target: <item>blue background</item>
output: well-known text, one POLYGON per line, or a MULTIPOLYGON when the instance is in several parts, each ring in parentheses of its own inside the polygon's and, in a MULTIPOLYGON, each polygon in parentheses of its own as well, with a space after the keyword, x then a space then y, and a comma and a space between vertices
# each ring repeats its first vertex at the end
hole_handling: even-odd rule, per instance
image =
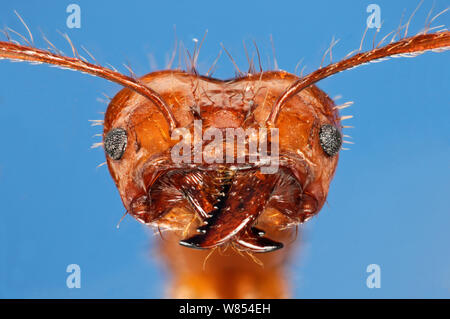
MULTIPOLYGON (((427 53, 413 59, 395 59, 358 68, 322 81, 319 86, 331 96, 342 95, 340 102, 354 101, 355 105, 342 113, 356 116, 346 124, 356 126, 347 132, 355 142, 350 151, 342 151, 337 173, 331 187, 327 204, 317 217, 304 226, 298 253, 290 269, 295 297, 302 298, 413 298, 450 297, 450 236, 449 161, 450 157, 449 102, 450 65, 448 53, 427 53), (373 263, 381 265, 381 289, 366 288, 366 266, 373 263)), ((106 105, 97 101, 105 93, 111 97, 121 88, 102 79, 48 67, 0 61, 0 298, 137 298, 162 297, 166 275, 156 257, 151 232, 129 217, 125 218, 118 231, 115 226, 125 211, 106 167, 96 168, 105 159, 101 149, 90 150, 90 145, 100 139, 91 137, 101 131, 101 127, 89 127, 89 119, 100 119, 106 105), (80 264, 82 272, 82 289, 68 289, 65 284, 67 264, 80 264)), ((39 47, 46 47, 40 36, 40 30, 59 48, 69 55, 72 51, 56 30, 67 32, 77 47, 86 46, 101 64, 109 63, 128 73, 121 64, 128 61, 137 75, 150 72, 154 60, 161 69, 172 51, 175 25, 178 38, 189 48, 193 48, 192 38, 201 38, 207 28, 208 34, 199 58, 200 71, 206 71, 216 57, 222 42, 243 70, 247 64, 241 41, 246 40, 249 48, 254 39, 259 45, 265 69, 269 68, 267 60, 272 53, 269 35, 273 35, 279 67, 292 73, 301 58, 307 74, 317 68, 333 36, 341 40, 332 51, 337 60, 359 46, 368 14, 365 7, 373 1, 257 1, 253 2, 241 1, 127 1, 122 3, 109 1, 77 1, 82 11, 82 29, 67 29, 66 23, 68 1, 2 1, 0 23, 26 34, 12 10, 18 10, 33 32, 39 47)), ((376 1, 381 7, 383 24, 378 40, 398 26, 403 10, 407 19, 417 5, 415 1, 376 1)), ((411 22, 411 33, 420 31, 433 1, 426 1, 411 22)), ((218 63, 217 77, 228 78, 234 75, 233 66, 224 53, 218 63)), ((445 9, 449 1, 437 0, 434 12, 445 9)), ((448 13, 439 18, 434 25, 450 24, 448 13)), ((371 48, 374 29, 369 29, 365 48, 371 48)))

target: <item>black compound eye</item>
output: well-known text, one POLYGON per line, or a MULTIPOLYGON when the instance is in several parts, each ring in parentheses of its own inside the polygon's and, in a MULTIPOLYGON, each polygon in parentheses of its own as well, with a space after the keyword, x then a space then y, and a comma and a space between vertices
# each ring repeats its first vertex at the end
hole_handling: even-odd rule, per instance
POLYGON ((105 151, 112 159, 117 160, 121 159, 126 148, 127 144, 127 134, 125 130, 121 128, 116 128, 111 130, 106 134, 104 142, 104 147, 105 151))
POLYGON ((339 151, 341 147, 342 143, 342 137, 340 131, 334 126, 329 124, 325 124, 321 126, 319 134, 320 144, 322 148, 327 155, 332 156, 336 155, 339 151))

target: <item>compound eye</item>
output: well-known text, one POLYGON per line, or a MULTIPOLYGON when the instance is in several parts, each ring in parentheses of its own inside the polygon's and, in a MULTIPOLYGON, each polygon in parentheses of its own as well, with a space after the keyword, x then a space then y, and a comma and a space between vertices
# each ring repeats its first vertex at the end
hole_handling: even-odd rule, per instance
POLYGON ((332 156, 336 155, 339 151, 341 147, 342 143, 342 136, 339 130, 334 126, 329 124, 325 124, 321 126, 319 134, 320 144, 322 148, 327 155, 332 156))
POLYGON ((110 157, 115 160, 119 160, 122 157, 127 145, 127 134, 125 130, 121 128, 116 128, 111 130, 106 134, 104 142, 104 147, 105 151, 108 155, 110 157))

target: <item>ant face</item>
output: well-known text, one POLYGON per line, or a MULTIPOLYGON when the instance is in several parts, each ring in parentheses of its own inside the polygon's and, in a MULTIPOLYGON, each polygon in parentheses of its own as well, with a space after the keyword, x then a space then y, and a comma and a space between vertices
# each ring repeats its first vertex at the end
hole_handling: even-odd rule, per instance
POLYGON ((177 71, 165 71, 147 74, 139 80, 153 88, 170 111, 178 127, 172 130, 161 109, 140 95, 125 88, 112 99, 105 116, 104 146, 110 171, 116 183, 128 213, 144 224, 166 228, 173 231, 182 230, 181 245, 193 248, 211 248, 232 244, 248 251, 267 252, 281 248, 283 244, 263 236, 268 233, 277 238, 282 237, 280 229, 287 229, 317 214, 325 201, 330 183, 335 171, 342 140, 338 113, 332 100, 322 91, 314 86, 305 90, 287 102, 271 128, 266 126, 272 105, 285 89, 300 78, 285 72, 267 72, 225 81, 177 71), (264 230, 253 228, 256 223, 264 226, 264 230))

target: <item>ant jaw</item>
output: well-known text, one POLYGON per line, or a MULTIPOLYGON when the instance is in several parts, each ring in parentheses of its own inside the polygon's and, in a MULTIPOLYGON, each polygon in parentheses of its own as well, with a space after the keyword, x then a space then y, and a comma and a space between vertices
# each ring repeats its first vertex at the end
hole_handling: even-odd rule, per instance
MULTIPOLYGON (((254 227, 251 227, 240 234, 236 235, 237 236, 230 241, 240 246, 244 250, 248 250, 255 253, 263 253, 275 251, 284 247, 284 245, 271 239, 264 236, 264 231, 258 229, 254 227)), ((186 247, 196 249, 210 249, 219 246, 217 243, 213 244, 208 244, 203 233, 199 235, 195 235, 189 238, 179 241, 179 244, 186 247)))
POLYGON ((252 227, 250 231, 246 231, 239 237, 236 240, 237 243, 244 248, 256 253, 263 253, 275 251, 284 247, 285 246, 281 243, 273 240, 264 236, 264 232, 263 232, 256 228, 252 227))

